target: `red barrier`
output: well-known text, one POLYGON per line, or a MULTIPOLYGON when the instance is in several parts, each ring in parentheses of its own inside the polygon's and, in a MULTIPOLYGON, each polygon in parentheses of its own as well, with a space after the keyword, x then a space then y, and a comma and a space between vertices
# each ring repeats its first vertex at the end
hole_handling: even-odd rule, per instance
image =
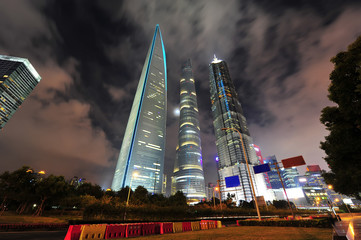
POLYGON ((155 233, 155 224, 153 223, 144 223, 142 227, 142 234, 143 236, 150 235, 154 235, 155 233))
POLYGON ((79 240, 81 234, 82 226, 83 225, 70 225, 68 229, 68 231, 66 235, 64 240, 79 240))
POLYGON ((127 225, 123 224, 109 224, 111 225, 107 225, 105 233, 105 239, 112 239, 125 238, 126 236, 126 231, 127 225))
POLYGON ((173 233, 173 223, 171 222, 167 222, 169 223, 161 223, 161 234, 172 233, 173 233))
POLYGON ((161 224, 163 223, 156 222, 155 224, 154 222, 155 228, 155 232, 153 233, 158 234, 163 234, 161 233, 162 225, 161 224))
POLYGON ((126 230, 126 238, 131 237, 137 237, 142 235, 142 228, 143 224, 128 224, 126 230))
POLYGON ((201 220, 201 225, 201 229, 212 229, 217 228, 217 221, 211 220, 201 220), (202 226, 203 225, 207 225, 207 228, 206 226, 202 226))
POLYGON ((188 231, 192 231, 191 224, 191 222, 182 222, 182 226, 183 232, 188 231))
POLYGON ((217 228, 217 222, 212 220, 208 220, 208 228, 211 229, 217 228))

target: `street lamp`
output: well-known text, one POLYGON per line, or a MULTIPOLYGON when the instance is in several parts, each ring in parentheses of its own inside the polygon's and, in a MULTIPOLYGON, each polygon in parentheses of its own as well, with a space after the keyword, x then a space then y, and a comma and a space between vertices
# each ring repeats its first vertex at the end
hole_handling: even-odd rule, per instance
POLYGON ((213 196, 214 210, 216 208, 215 205, 215 191, 219 191, 219 188, 218 187, 214 187, 213 190, 213 196))
POLYGON ((248 173, 250 182, 251 183, 251 187, 253 196, 254 199, 257 212, 259 221, 261 221, 260 211, 259 210, 257 199, 255 193, 253 182, 251 175, 250 168, 249 169, 248 159, 246 153, 242 136, 239 130, 235 128, 221 128, 221 130, 230 130, 237 131, 240 137, 242 148, 244 155, 246 163, 248 173))
POLYGON ((134 177, 135 179, 139 174, 137 172, 133 172, 132 176, 130 181, 128 194, 125 208, 124 215, 124 222, 126 219, 126 208, 127 208, 129 204, 129 200, 131 188, 132 182, 134 177))
POLYGON ((139 174, 136 172, 135 171, 132 175, 129 187, 128 196, 127 197, 126 206, 130 205, 129 204, 129 200, 131 188, 132 182, 134 177, 135 179, 139 174))

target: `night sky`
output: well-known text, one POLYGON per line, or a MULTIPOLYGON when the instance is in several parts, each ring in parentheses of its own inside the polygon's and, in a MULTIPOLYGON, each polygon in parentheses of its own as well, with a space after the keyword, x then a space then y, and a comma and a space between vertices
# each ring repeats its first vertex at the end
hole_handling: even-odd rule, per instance
MULTIPOLYGON (((168 109, 165 172, 170 178, 174 163, 178 132, 178 118, 173 114, 179 103, 179 83, 182 63, 188 58, 192 59, 198 97, 204 169, 206 183, 217 180, 215 157, 216 151, 209 96, 208 64, 212 61, 213 54, 227 62, 232 79, 237 89, 254 143, 260 146, 263 156, 275 155, 279 160, 298 155, 303 155, 307 164, 318 164, 327 169, 320 143, 328 133, 319 121, 320 112, 323 107, 333 104, 327 98, 330 72, 334 69, 329 59, 345 49, 361 34, 361 3, 357 1, 305 1, 264 1, 213 1, 167 0, 91 1, 60 0, 56 1, 2 0, 0 4, 0 54, 28 58, 43 79, 0 133, 0 172, 16 170, 24 165, 68 178, 75 176, 82 177, 105 188, 110 186, 134 95, 156 24, 160 25, 166 50, 168 73, 168 109)), ((304 172, 305 167, 299 167, 300 172, 304 172)))

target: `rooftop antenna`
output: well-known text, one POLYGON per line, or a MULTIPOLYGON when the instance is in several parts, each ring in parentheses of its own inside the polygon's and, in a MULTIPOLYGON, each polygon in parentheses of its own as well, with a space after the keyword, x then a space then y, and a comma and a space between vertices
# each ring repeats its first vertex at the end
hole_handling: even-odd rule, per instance
POLYGON ((223 60, 218 59, 214 53, 214 58, 212 62, 213 63, 218 63, 222 61, 223 60))

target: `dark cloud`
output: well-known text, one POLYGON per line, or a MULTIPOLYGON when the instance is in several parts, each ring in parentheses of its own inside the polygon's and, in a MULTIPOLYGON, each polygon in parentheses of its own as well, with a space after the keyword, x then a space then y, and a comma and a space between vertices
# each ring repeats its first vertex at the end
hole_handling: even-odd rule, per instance
POLYGON ((361 33, 359 16, 361 11, 361 4, 355 1, 312 1, 195 1, 76 1, 64 0, 42 1, 15 1, 7 0, 0 3, 0 28, 9 30, 0 36, 0 53, 29 58, 43 79, 32 95, 15 115, 0 134, 0 149, 3 153, 1 169, 13 169, 26 164, 70 177, 76 175, 98 183, 105 187, 110 185, 111 180, 133 99, 145 58, 156 24, 160 24, 167 55, 168 79, 168 113, 165 170, 169 180, 172 172, 178 133, 178 120, 172 111, 179 105, 179 82, 181 65, 188 57, 192 60, 198 98, 205 175, 207 182, 216 181, 216 150, 209 95, 208 65, 214 54, 227 62, 255 143, 260 146, 264 155, 275 155, 280 158, 302 154, 308 163, 326 165, 322 159, 323 153, 318 146, 326 132, 318 120, 321 108, 331 103, 327 99, 328 75, 332 68, 329 59, 348 45, 361 33))

